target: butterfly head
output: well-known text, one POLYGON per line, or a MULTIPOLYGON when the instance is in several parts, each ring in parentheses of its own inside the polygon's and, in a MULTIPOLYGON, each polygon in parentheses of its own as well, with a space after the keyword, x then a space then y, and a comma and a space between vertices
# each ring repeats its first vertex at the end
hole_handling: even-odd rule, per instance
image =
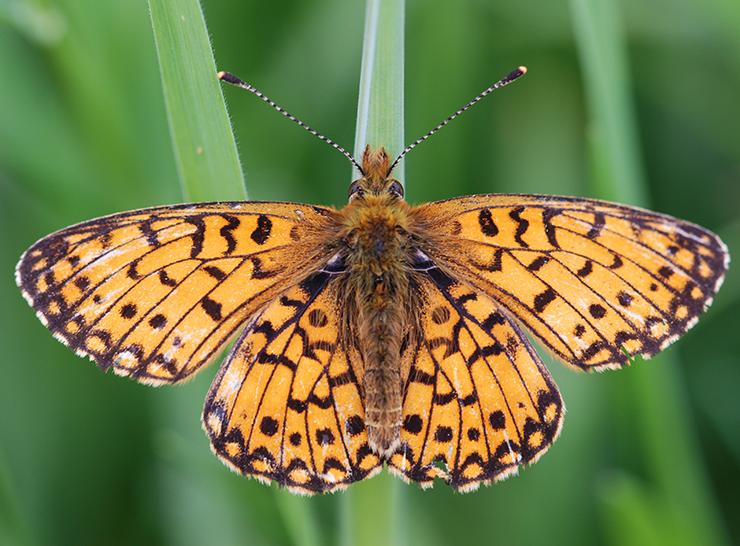
POLYGON ((352 183, 349 188, 349 201, 370 196, 391 196, 400 199, 404 198, 404 190, 402 184, 396 179, 390 176, 392 168, 388 154, 384 148, 372 149, 368 144, 364 151, 362 159, 362 170, 363 176, 352 183))

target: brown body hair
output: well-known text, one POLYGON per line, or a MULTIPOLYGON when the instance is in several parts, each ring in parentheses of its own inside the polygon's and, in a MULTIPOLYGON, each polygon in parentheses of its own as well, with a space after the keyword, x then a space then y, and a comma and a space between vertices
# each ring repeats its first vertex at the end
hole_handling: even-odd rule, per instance
POLYGON ((403 384, 401 361, 401 351, 403 339, 416 336, 415 320, 410 311, 414 294, 412 272, 408 264, 413 236, 409 215, 411 208, 402 198, 403 189, 398 181, 388 177, 389 161, 384 148, 374 152, 367 148, 363 157, 363 177, 353 183, 350 189, 350 203, 339 212, 342 229, 341 237, 347 251, 346 262, 347 267, 345 299, 342 303, 344 330, 350 338, 344 342, 359 352, 364 366, 362 383, 365 405, 365 417, 370 447, 379 454, 389 456, 399 445, 402 416, 403 384))

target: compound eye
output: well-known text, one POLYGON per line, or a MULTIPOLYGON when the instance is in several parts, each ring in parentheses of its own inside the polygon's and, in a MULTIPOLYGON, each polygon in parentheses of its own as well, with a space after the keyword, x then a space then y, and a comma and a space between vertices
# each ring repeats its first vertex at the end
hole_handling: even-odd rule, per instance
POLYGON ((360 182, 356 181, 351 184, 348 191, 349 199, 351 201, 356 198, 364 195, 365 191, 359 183, 360 182))
POLYGON ((404 189, 400 182, 394 180, 390 185, 388 189, 389 192, 396 195, 400 198, 403 198, 404 194, 404 189))

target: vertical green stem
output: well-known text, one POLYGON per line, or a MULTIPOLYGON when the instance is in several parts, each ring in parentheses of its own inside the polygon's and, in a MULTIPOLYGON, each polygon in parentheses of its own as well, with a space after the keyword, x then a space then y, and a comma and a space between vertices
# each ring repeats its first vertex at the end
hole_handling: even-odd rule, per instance
POLYGON ((283 523, 293 544, 297 546, 320 546, 325 543, 320 528, 320 523, 313 508, 311 498, 296 495, 286 490, 274 488, 275 498, 278 508, 283 518, 283 523))
POLYGON ((647 202, 647 194, 644 174, 642 169, 636 125, 630 89, 630 76, 626 49, 619 20, 618 5, 605 0, 571 0, 571 9, 589 109, 589 135, 592 147, 593 164, 597 172, 591 182, 602 197, 635 204, 647 202))
MULTIPOLYGON (((645 494, 640 505, 653 511, 646 519, 663 539, 678 544, 723 544, 723 531, 713 513, 711 498, 697 447, 692 423, 684 402, 676 351, 660 356, 650 363, 642 363, 630 373, 628 427, 636 433, 635 443, 644 468, 652 480, 647 488, 629 487, 629 494, 622 498, 645 494)), ((620 25, 618 5, 610 0, 570 0, 576 38, 590 110, 590 133, 594 171, 594 189, 601 197, 647 206, 647 192, 644 173, 640 158, 636 119, 630 92, 629 66, 625 38, 620 25)), ((604 496, 605 514, 613 529, 622 529, 621 537, 630 536, 629 543, 648 543, 648 537, 640 535, 640 526, 633 526, 630 532, 624 532, 635 520, 621 518, 614 505, 615 499, 627 491, 620 481, 615 489, 604 496)), ((614 534, 613 543, 623 543, 614 534)))
MULTIPOLYGON (((366 145, 374 147, 384 146, 392 157, 399 153, 404 145, 404 44, 405 0, 367 0, 355 144, 355 157, 360 158, 366 145)), ((404 508, 402 482, 386 472, 368 481, 357 484, 342 495, 342 533, 341 542, 346 546, 372 546, 380 544, 395 546, 405 542, 402 526, 404 508)), ((399 180, 404 181, 403 162, 396 169, 394 174, 399 180)))
MULTIPOLYGON (((376 148, 383 145, 392 157, 400 153, 404 145, 404 46, 405 0, 367 0, 356 130, 355 139, 355 157, 359 159, 366 145, 376 148)), ((397 166, 394 174, 399 180, 404 181, 404 169, 402 163, 397 166)))

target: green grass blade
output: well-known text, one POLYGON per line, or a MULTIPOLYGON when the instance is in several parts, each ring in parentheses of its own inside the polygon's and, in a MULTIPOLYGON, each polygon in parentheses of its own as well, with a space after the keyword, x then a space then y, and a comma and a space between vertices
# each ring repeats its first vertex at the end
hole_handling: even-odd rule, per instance
POLYGON ((229 121, 202 11, 198 0, 148 0, 159 61, 169 124, 181 184, 186 199, 197 201, 246 199, 246 190, 236 147, 229 121))
MULTIPOLYGON (((392 157, 399 153, 404 145, 404 48, 405 0, 367 0, 355 144, 355 156, 359 159, 367 143, 374 147, 384 146, 392 157)), ((343 494, 341 517, 341 543, 348 546, 372 546, 378 544, 395 545, 405 543, 402 527, 404 495, 402 482, 385 472, 371 480, 353 485, 351 489, 343 494)), ((394 174, 399 180, 404 181, 403 162, 397 166, 394 174)))
POLYGON ((652 497, 641 482, 629 475, 618 473, 605 479, 600 488, 604 516, 603 520, 606 535, 610 538, 611 544, 620 545, 638 544, 642 546, 664 546, 666 542, 660 525, 656 525, 654 507, 652 503, 652 497))
POLYGON ((604 198, 635 204, 644 204, 647 200, 646 186, 639 156, 639 144, 631 99, 629 70, 616 5, 602 0, 571 0, 571 9, 590 116, 589 136, 591 140, 593 163, 596 174, 592 179, 593 188, 604 198))
MULTIPOLYGON (((384 146, 393 159, 404 147, 404 46, 405 0, 368 0, 366 6, 366 15, 355 140, 355 157, 359 160, 366 145, 374 147, 384 146)), ((402 162, 396 167, 394 174, 399 180, 404 181, 404 167, 402 162)))
POLYGON ((275 490, 275 498, 279 509, 283 517, 284 524, 293 544, 300 546, 319 546, 326 543, 321 532, 319 522, 310 497, 302 497, 284 490, 275 490))
MULTIPOLYGON (((642 499, 642 506, 650 507, 649 520, 660 535, 677 544, 724 544, 724 533, 714 514, 705 472, 697 449, 695 436, 682 388, 676 352, 661 355, 649 363, 640 363, 629 375, 630 392, 623 398, 630 409, 624 412, 630 430, 634 430, 636 455, 648 474, 653 495, 642 499)), ((606 0, 571 0, 571 10, 589 108, 592 163, 594 168, 592 188, 600 197, 647 206, 647 187, 640 156, 636 117, 632 102, 626 41, 621 28, 617 4, 606 0)), ((631 528, 633 532, 611 537, 614 544, 624 543, 623 536, 630 536, 629 543, 647 543, 650 537, 639 536, 644 526, 634 524, 636 519, 625 517, 630 508, 614 509, 617 495, 603 495, 605 518, 617 518, 607 528, 631 528)), ((633 488, 629 492, 633 498, 642 494, 643 489, 633 488)))

